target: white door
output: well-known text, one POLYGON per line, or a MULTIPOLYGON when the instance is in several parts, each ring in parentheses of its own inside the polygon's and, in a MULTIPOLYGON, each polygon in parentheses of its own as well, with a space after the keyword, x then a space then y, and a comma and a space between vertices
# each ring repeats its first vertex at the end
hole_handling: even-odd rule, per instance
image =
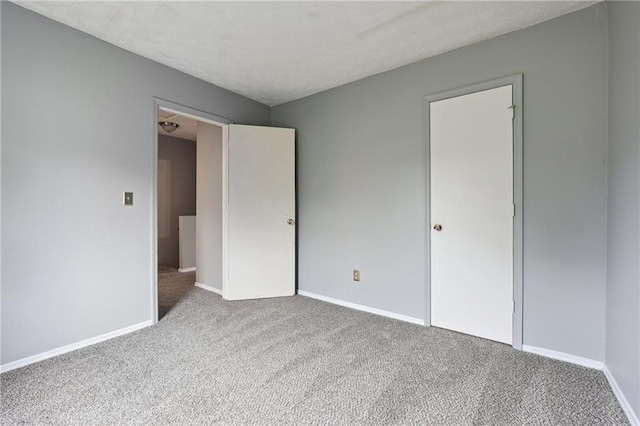
POLYGON ((236 125, 229 125, 227 152, 227 178, 228 198, 226 247, 226 277, 223 293, 224 299, 233 300, 288 296, 295 294, 295 130, 291 129, 236 125))
POLYGON ((512 344, 513 284, 513 147, 512 85, 434 102, 430 104, 431 281, 431 325, 506 343, 512 344))

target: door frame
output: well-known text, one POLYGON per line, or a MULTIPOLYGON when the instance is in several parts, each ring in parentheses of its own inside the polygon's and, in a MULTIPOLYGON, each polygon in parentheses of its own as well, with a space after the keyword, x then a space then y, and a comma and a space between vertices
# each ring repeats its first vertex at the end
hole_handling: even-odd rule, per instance
POLYGON ((513 335, 512 346, 518 350, 522 350, 523 336, 523 101, 523 74, 519 73, 495 79, 428 95, 423 98, 423 128, 426 193, 426 251, 427 255, 426 270, 426 299, 425 326, 431 326, 431 217, 430 146, 430 104, 434 102, 510 85, 512 86, 512 95, 514 108, 513 133, 513 201, 515 205, 515 215, 513 221, 513 335))
POLYGON ((227 226, 228 194, 227 171, 228 135, 229 124, 234 124, 233 120, 186 106, 157 97, 153 97, 153 139, 151 157, 151 181, 152 185, 151 192, 151 278, 151 317, 153 325, 158 322, 158 231, 157 227, 158 213, 157 199, 158 179, 158 152, 159 148, 158 127, 158 114, 160 109, 178 114, 222 128, 222 192, 223 196, 222 205, 222 233, 223 237, 222 246, 223 257, 222 262, 223 269, 222 286, 223 293, 226 287, 227 236, 228 232, 227 226))

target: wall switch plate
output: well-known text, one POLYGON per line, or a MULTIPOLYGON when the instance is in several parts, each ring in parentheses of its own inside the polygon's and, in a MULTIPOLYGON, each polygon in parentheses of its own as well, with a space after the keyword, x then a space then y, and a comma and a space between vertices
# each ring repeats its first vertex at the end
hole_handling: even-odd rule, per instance
POLYGON ((355 281, 359 282, 360 280, 360 271, 358 270, 353 270, 353 281, 355 281))
POLYGON ((133 192, 124 192, 124 205, 133 205, 133 192))

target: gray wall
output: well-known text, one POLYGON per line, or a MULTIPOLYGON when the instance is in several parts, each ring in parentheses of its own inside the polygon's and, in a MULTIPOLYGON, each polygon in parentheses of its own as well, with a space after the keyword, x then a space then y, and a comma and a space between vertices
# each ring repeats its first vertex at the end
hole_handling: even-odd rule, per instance
POLYGON ((180 268, 186 269, 195 268, 196 264, 196 215, 191 216, 180 216, 179 219, 180 238, 179 245, 179 258, 180 268))
POLYGON ((152 147, 155 131, 154 96, 248 124, 266 125, 270 124, 270 108, 130 53, 7 2, 1 2, 2 96, 2 307, 2 364, 149 320, 152 316, 152 186, 154 157, 152 147), (122 191, 133 191, 135 206, 122 206, 122 191))
POLYGON ((195 258, 196 268, 196 282, 209 286, 222 291, 222 188, 222 128, 202 122, 197 122, 197 181, 195 258))
POLYGON ((606 363, 636 414, 640 418, 640 171, 640 3, 623 2, 612 2, 608 4, 609 16, 609 131, 608 154, 608 256, 606 342, 606 363))
POLYGON ((171 161, 170 208, 170 235, 166 238, 158 238, 158 263, 179 268, 178 220, 179 216, 195 215, 196 211, 196 142, 163 135, 159 135, 158 158, 171 161))
POLYGON ((524 74, 524 344, 604 361, 606 219, 607 23, 606 6, 601 4, 542 24, 365 79, 272 109, 272 125, 297 128, 297 163, 299 259, 299 289, 408 316, 423 318, 427 301, 425 294, 426 231, 422 117, 422 96, 520 72, 524 74), (356 285, 351 279, 352 268, 362 270, 362 281, 356 285))

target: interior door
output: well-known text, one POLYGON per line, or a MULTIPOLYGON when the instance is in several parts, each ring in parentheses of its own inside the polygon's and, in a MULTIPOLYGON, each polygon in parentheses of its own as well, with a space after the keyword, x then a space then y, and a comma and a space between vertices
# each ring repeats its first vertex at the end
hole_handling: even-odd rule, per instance
POLYGON ((229 125, 227 152, 227 184, 226 279, 223 291, 224 299, 233 300, 289 296, 295 294, 295 130, 291 129, 238 125, 229 125))
POLYGON ((513 314, 513 142, 512 85, 506 86, 430 103, 430 175, 431 244, 431 324, 440 327, 510 344, 512 343, 513 314))

